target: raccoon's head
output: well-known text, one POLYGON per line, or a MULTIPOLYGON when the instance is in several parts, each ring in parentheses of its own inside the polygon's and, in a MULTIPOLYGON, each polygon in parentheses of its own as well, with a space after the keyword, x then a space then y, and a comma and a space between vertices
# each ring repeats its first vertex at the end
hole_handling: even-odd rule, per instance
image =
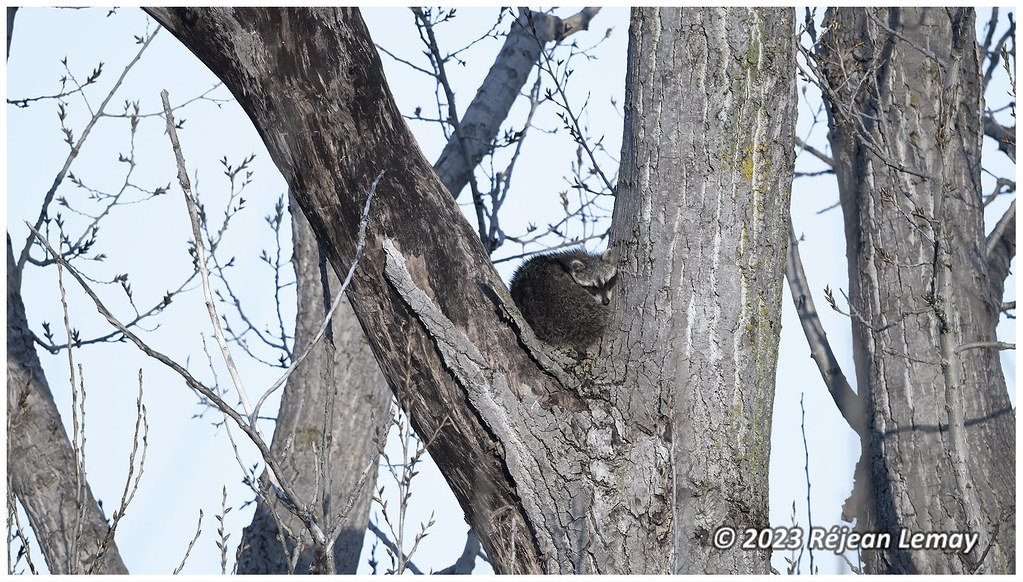
POLYGON ((604 305, 609 304, 613 287, 617 280, 617 269, 610 261, 609 250, 602 255, 580 255, 571 258, 568 265, 568 271, 574 281, 589 292, 595 299, 604 305))

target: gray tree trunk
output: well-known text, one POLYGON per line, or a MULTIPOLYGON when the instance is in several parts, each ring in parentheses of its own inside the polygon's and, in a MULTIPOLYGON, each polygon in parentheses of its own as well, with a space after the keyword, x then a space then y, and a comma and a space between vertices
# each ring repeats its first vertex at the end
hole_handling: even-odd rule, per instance
POLYGON ((1015 413, 1010 404, 997 351, 988 346, 959 351, 961 345, 993 341, 1000 312, 1002 281, 993 279, 986 258, 980 177, 983 99, 972 9, 887 9, 842 9, 828 13, 822 47, 832 132, 830 136, 845 219, 856 374, 867 421, 863 461, 857 479, 853 510, 863 531, 890 532, 897 541, 900 532, 969 532, 979 534, 979 546, 970 553, 893 547, 863 554, 869 573, 962 573, 974 571, 982 554, 987 555, 979 571, 1006 574, 1015 572, 1015 413))
POLYGON ((431 442, 430 450, 485 545, 497 571, 543 572, 543 562, 505 456, 500 436, 481 417, 482 407, 526 409, 509 391, 510 385, 533 402, 546 397, 551 383, 523 350, 503 350, 518 343, 514 330, 502 322, 490 288, 504 289, 474 232, 417 147, 387 90, 378 56, 362 20, 355 10, 151 9, 152 13, 223 79, 255 123, 336 271, 348 268, 357 244, 358 225, 372 181, 384 170, 370 211, 365 250, 348 295, 392 391, 401 391, 410 408, 413 426, 423 439, 431 442), (448 333, 461 333, 479 347, 489 368, 501 371, 464 381, 452 376, 457 366, 434 338, 442 332, 427 333, 425 319, 398 292, 396 275, 386 276, 385 240, 406 257, 417 285, 425 289, 452 323, 448 333), (500 407, 492 401, 496 396, 467 385, 470 380, 494 381, 501 376, 500 407))
MULTIPOLYGON (((372 42, 356 10, 318 10, 152 9, 152 13, 226 83, 255 123, 336 270, 345 267, 353 256, 362 205, 374 179, 385 170, 374 197, 364 253, 348 295, 390 386, 408 402, 412 420, 481 539, 497 573, 585 573, 767 570, 766 555, 711 551, 705 523, 766 524, 766 469, 781 282, 785 256, 787 187, 778 189, 777 176, 791 174, 793 114, 770 116, 793 105, 791 11, 698 12, 663 22, 681 50, 683 29, 705 23, 713 33, 703 52, 724 71, 688 64, 707 73, 708 108, 717 113, 697 118, 713 126, 728 125, 715 149, 697 148, 684 159, 722 160, 720 186, 702 193, 719 208, 704 216, 722 221, 706 231, 723 232, 708 261, 729 261, 731 266, 703 270, 727 288, 728 301, 706 309, 734 315, 700 323, 689 319, 693 347, 713 360, 680 360, 671 345, 655 344, 643 356, 591 378, 577 366, 569 374, 545 351, 519 317, 480 242, 418 148, 390 98, 372 42), (673 390, 679 377, 659 374, 668 401, 663 405, 630 379, 668 361, 673 369, 710 378, 700 390, 673 390), (678 407, 706 398, 697 423, 724 423, 708 435, 687 428, 692 412, 678 407), (671 470, 714 450, 700 465, 671 470), (780 99, 754 88, 763 83, 776 89, 780 99), (715 464, 719 458, 729 460, 719 477, 715 464), (676 424, 660 424, 667 414, 676 424)), ((639 262, 657 253, 638 254, 635 232, 649 227, 649 218, 640 212, 616 220, 618 246, 640 278, 639 262)), ((622 318, 623 327, 655 330, 653 307, 622 318)), ((645 144, 669 157, 677 152, 669 134, 645 135, 645 144)), ((678 69, 648 70, 632 81, 640 84, 679 74, 678 69)), ((661 300, 625 293, 625 305, 661 300)), ((628 342, 612 339, 605 347, 623 354, 628 342)), ((647 21, 639 12, 633 34, 647 21)), ((651 293, 664 295, 666 278, 651 293)), ((647 284, 624 279, 623 286, 647 284)))
POLYGON ((610 242, 621 256, 621 294, 617 310, 620 332, 611 340, 606 371, 615 381, 606 398, 634 424, 622 439, 633 444, 632 462, 654 462, 657 472, 637 480, 639 467, 627 468, 613 488, 645 489, 646 497, 630 490, 625 499, 642 502, 647 508, 620 505, 613 514, 647 511, 661 538, 645 540, 657 551, 642 551, 642 543, 626 543, 628 560, 647 565, 641 570, 677 573, 768 573, 770 552, 714 548, 711 538, 719 526, 768 528, 768 462, 788 224, 796 100, 794 77, 793 13, 791 9, 652 9, 634 9, 630 35, 622 166, 610 242))
POLYGON ((9 495, 14 495, 24 508, 50 572, 54 574, 86 573, 119 574, 128 572, 112 539, 98 561, 99 549, 109 530, 106 519, 81 474, 81 488, 76 483, 77 461, 37 355, 21 295, 21 274, 8 236, 7 243, 7 433, 8 444, 7 463, 9 495))

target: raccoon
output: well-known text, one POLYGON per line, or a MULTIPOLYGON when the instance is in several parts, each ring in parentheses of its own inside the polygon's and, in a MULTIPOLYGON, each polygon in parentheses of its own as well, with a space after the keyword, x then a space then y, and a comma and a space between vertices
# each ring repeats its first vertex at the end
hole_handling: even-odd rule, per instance
POLYGON ((611 291, 617 280, 617 268, 611 263, 609 252, 599 255, 580 250, 573 250, 535 256, 521 265, 512 278, 510 293, 513 300, 539 339, 559 347, 571 347, 583 354, 601 338, 610 317, 610 304, 611 291))

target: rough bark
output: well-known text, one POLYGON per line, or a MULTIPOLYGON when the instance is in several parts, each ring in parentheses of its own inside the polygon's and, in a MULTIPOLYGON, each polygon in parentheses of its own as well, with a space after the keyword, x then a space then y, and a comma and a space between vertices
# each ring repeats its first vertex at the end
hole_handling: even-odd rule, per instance
MULTIPOLYGON (((693 513, 705 502, 727 496, 734 512, 712 516, 738 525, 766 522, 766 457, 781 281, 787 223, 774 224, 775 206, 788 199, 775 186, 773 170, 791 173, 791 114, 768 119, 773 104, 762 100, 751 79, 775 75, 767 63, 785 62, 791 72, 791 40, 768 44, 768 36, 790 40, 791 14, 779 11, 715 13, 713 53, 732 36, 751 39, 727 62, 750 76, 730 87, 725 114, 764 113, 754 132, 728 115, 699 119, 733 127, 732 140, 711 156, 729 167, 729 212, 721 220, 743 219, 745 237, 738 237, 731 260, 747 301, 726 308, 750 315, 719 335, 756 354, 715 368, 730 384, 719 392, 729 417, 716 453, 731 460, 719 481, 715 466, 704 462, 699 500, 689 491, 675 495, 667 471, 675 451, 668 431, 651 429, 653 408, 644 406, 644 384, 586 382, 585 363, 565 373, 524 326, 474 232, 419 151, 392 102, 366 29, 354 10, 153 9, 154 14, 226 83, 252 118, 336 270, 349 264, 356 244, 356 226, 370 183, 384 170, 371 211, 365 251, 348 295, 390 386, 409 403, 413 426, 425 440, 498 572, 567 573, 766 570, 763 555, 744 560, 731 551, 724 554, 728 563, 678 557, 706 543, 706 536, 672 535, 671 509, 680 498, 693 513), (776 158, 762 154, 771 135, 786 144, 776 158), (741 17, 747 27, 725 27, 728 16, 741 17), (748 481, 731 471, 737 467, 755 472, 748 481), (758 494, 741 500, 751 485, 758 494), (612 399, 607 390, 623 390, 612 399)), ((706 450, 707 434, 677 450, 706 450)), ((634 318, 656 318, 652 311, 634 318)))
POLYGON ((768 467, 776 356, 779 343, 782 283, 786 257, 795 111, 793 16, 792 9, 635 9, 632 18, 626 86, 626 119, 621 171, 610 244, 622 255, 618 333, 610 347, 609 370, 621 387, 606 394, 615 407, 636 420, 624 441, 648 440, 659 471, 648 478, 668 483, 646 502, 663 539, 650 540, 653 553, 632 545, 632 561, 665 560, 669 573, 768 573, 770 552, 715 548, 711 539, 720 526, 764 528, 768 526, 768 467))
MULTIPOLYGON (((378 457, 375 437, 386 432, 389 413, 390 392, 347 300, 342 302, 332 319, 334 348, 325 347, 326 337, 291 376, 284 389, 271 448, 305 501, 316 507, 319 521, 327 524, 348 503, 364 470, 378 457), (328 391, 335 391, 328 402, 328 391)), ((307 573, 313 561, 312 541, 299 520, 275 497, 272 509, 260 499, 251 525, 244 530, 237 570, 242 574, 281 574, 290 572, 296 542, 288 539, 288 556, 284 552, 273 513, 283 520, 289 532, 302 536, 301 555, 294 562, 294 572, 307 573)), ((293 205, 292 218, 298 313, 296 320, 294 357, 304 353, 324 319, 323 291, 319 266, 319 248, 304 215, 293 205)), ((334 545, 334 562, 338 574, 355 574, 360 556, 376 474, 374 464, 334 545)), ((341 285, 336 274, 328 268, 328 281, 334 298, 341 285)))
POLYGON ((859 393, 865 404, 868 429, 856 489, 858 527, 865 531, 898 532, 973 532, 981 539, 971 554, 898 548, 863 553, 868 573, 961 573, 973 571, 982 554, 988 553, 980 571, 1005 574, 1015 572, 1015 414, 1010 404, 997 351, 988 347, 958 351, 958 345, 993 341, 1001 307, 1000 283, 990 281, 985 249, 980 172, 983 102, 972 10, 894 9, 841 9, 827 14, 828 32, 822 39, 833 152, 845 219, 855 360, 859 393))
POLYGON ((7 242, 7 402, 8 442, 7 467, 10 491, 24 507, 50 572, 55 574, 84 573, 122 574, 128 573, 114 542, 110 541, 100 560, 96 560, 99 547, 110 529, 82 474, 83 486, 79 493, 75 480, 77 464, 72 448, 36 352, 21 295, 21 273, 14 258, 9 236, 7 242))

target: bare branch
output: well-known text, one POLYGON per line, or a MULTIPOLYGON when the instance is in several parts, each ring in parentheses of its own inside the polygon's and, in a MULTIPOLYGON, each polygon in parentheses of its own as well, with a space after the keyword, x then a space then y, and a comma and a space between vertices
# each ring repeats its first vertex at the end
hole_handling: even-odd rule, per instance
POLYGON ((1009 273, 1011 262, 1016 255, 1015 206, 1015 199, 991 232, 987 237, 985 258, 989 271, 989 276, 1000 288, 1004 288, 1004 282, 1009 273))
POLYGON ((864 435, 865 427, 862 402, 852 388, 843 372, 831 347, 816 311, 801 262, 798 250, 798 243, 790 224, 789 247, 786 268, 786 278, 789 283, 792 298, 808 343, 811 349, 811 357, 817 365, 823 379, 837 407, 852 429, 860 435, 864 435))
POLYGON ((403 560, 408 570, 414 574, 421 575, 424 573, 405 555, 400 550, 377 525, 370 521, 368 524, 369 529, 400 559, 403 560))
POLYGON ((600 7, 586 7, 576 14, 564 19, 560 19, 559 31, 554 40, 559 41, 576 32, 582 30, 587 30, 590 22, 596 15, 600 11, 600 7))
POLYGON ((586 8, 577 15, 564 19, 523 9, 509 31, 497 58, 462 118, 463 139, 450 139, 433 167, 453 196, 457 197, 471 177, 472 170, 480 163, 498 132, 501 123, 506 117, 546 44, 552 40, 560 40, 573 33, 585 28, 600 9, 586 8), (467 146, 471 154, 467 160, 462 149, 467 146), (557 20, 562 26, 555 26, 557 20))
POLYGON ((351 492, 345 505, 334 518, 333 522, 329 524, 330 528, 328 537, 332 545, 336 540, 342 527, 347 523, 349 515, 356 502, 360 496, 367 480, 376 468, 377 463, 375 458, 363 471, 355 486, 351 492))
POLYGON ((1005 46, 1006 41, 1010 38, 1014 38, 1015 24, 1010 11, 1009 16, 1009 27, 992 48, 990 44, 996 27, 998 14, 998 7, 992 8, 991 19, 988 24, 988 33, 982 48, 981 58, 989 58, 988 67, 984 74, 982 87, 987 88, 995 70, 999 63, 1001 53, 1005 46))
MULTIPOLYGON (((146 355, 162 363, 180 375, 188 387, 209 400, 220 410, 232 419, 249 438, 258 449, 276 486, 280 487, 279 494, 286 500, 300 500, 290 483, 283 475, 280 467, 260 433, 247 423, 245 418, 236 411, 214 391, 200 382, 179 364, 167 356, 153 349, 119 321, 103 303, 81 275, 59 256, 42 235, 26 221, 25 223, 36 237, 56 261, 68 271, 92 300, 97 309, 104 318, 138 347, 146 355)), ((291 501, 289 506, 309 529, 315 539, 322 539, 323 533, 312 517, 310 510, 291 501)))
POLYGON ((119 506, 112 515, 111 524, 106 536, 100 545, 100 549, 96 559, 89 569, 89 573, 96 572, 101 566, 106 556, 106 552, 113 541, 118 524, 125 514, 128 507, 137 492, 144 469, 148 445, 148 433, 149 427, 147 419, 145 406, 142 402, 143 390, 143 373, 140 367, 138 376, 139 386, 137 401, 137 413, 133 439, 133 447, 129 457, 128 472, 119 506), (138 474, 132 478, 136 468, 136 455, 138 454, 140 441, 142 445, 141 456, 138 465, 138 474))
POLYGON ((1016 344, 1012 343, 997 341, 982 341, 980 342, 973 342, 960 345, 955 348, 955 353, 959 353, 966 350, 984 348, 991 348, 1001 350, 1016 350, 1016 344))
MULTIPOLYGON (((91 131, 103 114, 106 107, 123 82, 128 73, 141 58, 143 54, 158 33, 160 29, 157 29, 147 38, 138 52, 125 68, 105 98, 84 129, 81 135, 72 147, 62 167, 55 178, 52 185, 44 197, 40 212, 33 227, 36 232, 42 225, 47 215, 47 210, 58 188, 67 174, 72 162, 76 159, 91 131)), ((20 272, 29 256, 33 234, 29 234, 18 259, 17 267, 20 272)))
MULTIPOLYGON (((985 28, 987 29, 987 33, 983 43, 980 43, 980 52, 981 58, 983 58, 990 53, 991 43, 992 42, 994 33, 998 23, 999 8, 996 6, 991 9, 990 18, 985 28)), ((985 82, 984 86, 986 87, 987 83, 985 82)))
POLYGON ((836 165, 833 159, 814 147, 804 142, 798 135, 795 139, 797 145, 805 151, 811 154, 832 168, 836 165))
POLYGON ((998 149, 1003 152, 1011 161, 1015 162, 1015 144, 1016 138, 1015 131, 1015 127, 1007 128, 1003 126, 990 114, 985 114, 984 119, 984 134, 993 139, 998 143, 998 149))
MULTIPOLYGON (((448 109, 448 120, 454 131, 454 139, 457 143, 467 166, 474 168, 473 157, 467 137, 463 131, 457 112, 454 93, 448 80, 444 65, 445 60, 441 55, 431 22, 422 9, 413 6, 412 10, 421 28, 427 35, 427 44, 438 82, 444 90, 448 109)), ((485 210, 477 184, 470 171, 469 181, 477 219, 478 232, 485 249, 489 252, 494 249, 494 242, 489 239, 487 232, 485 210)))
POLYGON ((174 569, 172 573, 174 575, 179 574, 184 567, 192 549, 193 548, 201 533, 201 528, 203 516, 203 512, 200 508, 196 532, 192 539, 189 543, 185 553, 179 566, 174 569))
POLYGON ((1015 192, 1016 184, 1014 180, 1002 177, 996 177, 996 182, 992 191, 986 195, 983 202, 983 206, 986 207, 996 200, 1001 195, 1015 192))
POLYGON ((467 533, 466 542, 462 553, 453 565, 435 572, 442 575, 451 574, 471 574, 475 566, 475 559, 479 553, 481 547, 479 539, 471 529, 467 533))

